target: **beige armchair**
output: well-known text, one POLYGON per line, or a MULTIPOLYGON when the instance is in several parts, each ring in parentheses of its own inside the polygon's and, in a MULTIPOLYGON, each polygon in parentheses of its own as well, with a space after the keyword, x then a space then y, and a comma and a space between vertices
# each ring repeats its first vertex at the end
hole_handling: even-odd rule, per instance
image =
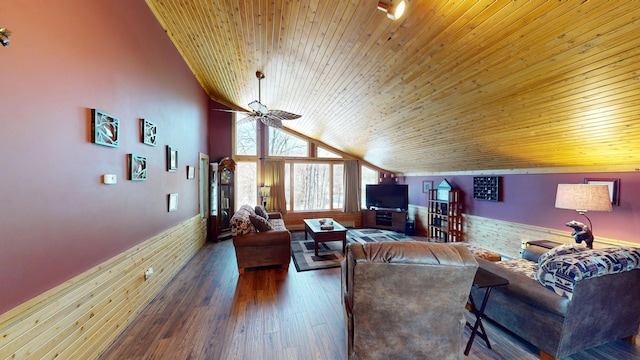
POLYGON ((463 335, 465 325, 464 310, 478 264, 469 250, 462 246, 422 242, 376 242, 363 245, 358 243, 349 244, 346 257, 342 264, 342 287, 348 359, 461 359, 466 340, 463 335))

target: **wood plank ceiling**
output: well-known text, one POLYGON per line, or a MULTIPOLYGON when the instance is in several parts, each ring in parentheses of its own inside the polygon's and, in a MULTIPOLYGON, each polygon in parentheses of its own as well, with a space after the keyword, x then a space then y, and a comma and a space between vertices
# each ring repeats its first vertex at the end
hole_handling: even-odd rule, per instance
POLYGON ((394 22, 376 9, 377 0, 147 0, 148 4, 211 99, 236 109, 248 109, 247 103, 258 98, 257 69, 267 76, 262 82, 262 102, 270 108, 302 114, 302 118, 286 122, 286 127, 366 160, 382 168, 405 174, 500 170, 530 172, 587 167, 633 170, 640 167, 640 7, 635 0, 619 1, 580 0, 411 0, 404 17, 394 22))

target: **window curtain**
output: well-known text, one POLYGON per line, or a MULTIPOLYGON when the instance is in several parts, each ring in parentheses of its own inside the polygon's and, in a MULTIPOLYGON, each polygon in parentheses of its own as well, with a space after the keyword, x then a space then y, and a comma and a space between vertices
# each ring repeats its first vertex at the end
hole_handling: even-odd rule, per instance
POLYGON ((359 165, 358 160, 344 160, 344 167, 343 177, 344 181, 344 201, 343 212, 358 212, 361 210, 360 199, 359 165))
POLYGON ((284 160, 265 160, 264 165, 264 175, 265 177, 264 186, 269 186, 271 189, 271 196, 267 198, 267 204, 266 208, 270 210, 276 210, 286 214, 285 181, 285 165, 284 160))

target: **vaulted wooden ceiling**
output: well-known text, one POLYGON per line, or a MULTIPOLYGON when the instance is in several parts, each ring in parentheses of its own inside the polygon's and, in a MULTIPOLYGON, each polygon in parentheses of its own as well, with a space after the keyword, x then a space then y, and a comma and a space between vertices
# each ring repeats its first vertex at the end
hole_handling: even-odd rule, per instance
POLYGON ((285 122, 286 127, 366 160, 382 168, 405 174, 472 171, 561 172, 568 169, 596 167, 602 171, 632 171, 640 166, 640 7, 636 1, 566 0, 410 0, 405 17, 393 22, 377 9, 377 0, 147 0, 148 4, 211 99, 236 109, 248 109, 247 104, 258 97, 257 69, 267 76, 262 82, 262 102, 269 107, 304 115, 298 120, 285 122))

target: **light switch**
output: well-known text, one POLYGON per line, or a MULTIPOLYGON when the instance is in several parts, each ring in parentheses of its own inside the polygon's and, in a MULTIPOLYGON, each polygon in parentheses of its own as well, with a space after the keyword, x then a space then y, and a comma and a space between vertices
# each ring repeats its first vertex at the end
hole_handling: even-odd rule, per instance
POLYGON ((106 174, 103 176, 103 180, 104 184, 116 184, 117 182, 117 176, 114 174, 106 174))

